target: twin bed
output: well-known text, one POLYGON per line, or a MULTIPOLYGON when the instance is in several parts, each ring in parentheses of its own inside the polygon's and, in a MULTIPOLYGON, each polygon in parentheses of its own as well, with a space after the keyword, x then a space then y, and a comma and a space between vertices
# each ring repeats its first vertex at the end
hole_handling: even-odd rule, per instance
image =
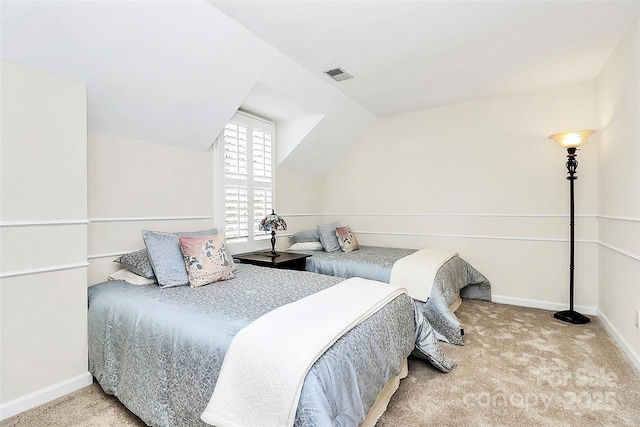
MULTIPOLYGON (((393 259, 409 251, 377 248, 363 248, 355 257, 349 253, 331 254, 314 251, 306 266, 312 273, 237 264, 236 278, 195 288, 184 286, 164 288, 154 285, 137 286, 120 280, 113 280, 91 286, 89 290, 89 369, 106 393, 113 394, 129 409, 150 426, 206 426, 203 420, 216 425, 242 425, 243 420, 227 422, 215 412, 231 407, 229 401, 214 402, 216 382, 228 384, 228 364, 224 358, 239 333, 271 314, 348 283, 344 278, 360 275, 387 283, 384 275, 393 259)), ((453 257, 438 270, 431 297, 422 306, 405 293, 399 293, 335 338, 312 363, 300 383, 291 417, 286 423, 277 418, 270 425, 320 426, 329 425, 355 426, 375 424, 406 372, 406 358, 411 354, 427 360, 443 372, 448 372, 456 364, 442 352, 437 338, 461 344, 459 323, 448 308, 452 295, 461 289, 464 297, 490 299, 489 284, 482 275, 458 257, 453 257)), ((272 344, 267 338, 260 346, 243 348, 245 361, 255 374, 256 381, 243 380, 261 396, 261 373, 272 369, 267 363, 273 347, 281 346, 275 339, 272 344)), ((247 409, 244 414, 260 413, 260 406, 270 406, 268 396, 265 402, 251 401, 231 402, 247 409)), ((353 297, 321 309, 329 318, 354 301, 353 297)), ((315 313, 299 320, 298 330, 304 332, 305 322, 318 323, 315 313)), ((299 358, 297 349, 286 354, 291 361, 299 358)))
MULTIPOLYGON (((429 299, 425 302, 415 301, 416 305, 427 318, 435 330, 439 339, 453 344, 462 345, 462 329, 454 313, 463 298, 491 301, 491 286, 489 281, 471 265, 456 254, 442 264, 435 274, 429 299)), ((398 260, 418 252, 414 249, 360 246, 358 250, 347 252, 338 251, 328 252, 321 250, 290 250, 292 252, 312 255, 306 261, 306 271, 343 278, 358 277, 389 283, 394 265, 398 260)))

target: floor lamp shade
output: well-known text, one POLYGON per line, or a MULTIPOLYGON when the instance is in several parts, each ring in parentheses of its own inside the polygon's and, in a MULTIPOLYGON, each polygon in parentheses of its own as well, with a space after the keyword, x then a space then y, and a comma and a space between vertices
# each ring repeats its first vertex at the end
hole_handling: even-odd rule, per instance
POLYGON ((576 152, 578 147, 595 131, 591 130, 579 130, 559 133, 548 136, 563 147, 567 149, 567 160, 566 165, 568 173, 567 179, 570 183, 570 271, 569 290, 570 302, 569 310, 560 311, 555 313, 554 317, 559 320, 574 324, 584 324, 590 322, 589 318, 574 310, 574 271, 575 267, 574 263, 575 245, 575 220, 574 197, 574 182, 577 178, 576 173, 578 165, 576 152))
POLYGON ((568 149, 571 148, 576 148, 582 144, 589 136, 595 132, 594 130, 580 130, 576 131, 571 131, 558 133, 550 135, 549 138, 555 141, 563 147, 568 149))

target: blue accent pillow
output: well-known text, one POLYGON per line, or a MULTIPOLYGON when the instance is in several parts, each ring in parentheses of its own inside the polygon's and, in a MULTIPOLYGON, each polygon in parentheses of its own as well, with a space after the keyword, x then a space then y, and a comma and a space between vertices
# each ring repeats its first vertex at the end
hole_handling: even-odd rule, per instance
POLYGON ((193 232, 167 233, 163 232, 143 230, 142 235, 156 279, 160 287, 164 288, 189 285, 189 279, 185 263, 179 242, 179 237, 211 235, 217 235, 218 232, 216 228, 208 230, 193 232))
POLYGON ((336 234, 336 228, 341 226, 341 224, 338 220, 334 222, 329 224, 317 224, 319 238, 325 251, 328 252, 336 252, 342 250, 339 244, 338 238, 336 234))

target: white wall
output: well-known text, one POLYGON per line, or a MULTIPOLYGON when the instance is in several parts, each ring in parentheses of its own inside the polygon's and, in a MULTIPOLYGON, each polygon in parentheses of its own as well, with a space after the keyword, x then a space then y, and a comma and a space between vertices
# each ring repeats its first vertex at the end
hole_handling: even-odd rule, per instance
POLYGON ((90 266, 88 277, 89 285, 106 280, 106 276, 120 267, 112 261, 119 255, 145 247, 141 235, 141 229, 169 231, 201 230, 214 227, 213 208, 213 173, 211 151, 204 153, 99 133, 91 132, 88 139, 88 209, 90 222, 89 227, 88 250, 90 266))
POLYGON ((1 111, 0 240, 0 406, 2 419, 38 404, 92 383, 87 369, 86 291, 87 191, 86 164, 86 87, 83 82, 42 71, 2 59, 1 66, 1 111))
POLYGON ((277 239, 277 249, 284 250, 293 243, 286 237, 301 230, 315 229, 318 223, 323 222, 324 194, 324 176, 311 173, 303 173, 299 171, 278 167, 276 176, 277 188, 277 213, 283 217, 287 223, 288 228, 286 232, 279 232, 277 239))
POLYGON ((634 325, 635 310, 640 310, 640 14, 612 56, 597 80, 598 86, 598 112, 599 144, 598 150, 599 172, 599 239, 601 243, 599 253, 600 272, 599 281, 599 311, 610 323, 614 334, 629 352, 640 369, 640 332, 634 325))
MULTIPOLYGON (((88 256, 90 264, 88 279, 89 285, 105 281, 108 274, 120 268, 113 260, 123 253, 145 248, 141 235, 141 229, 159 230, 168 232, 200 230, 216 227, 223 229, 223 223, 214 217, 214 161, 212 148, 204 153, 90 131, 88 139, 88 205, 89 217, 88 256)), ((278 213, 285 218, 291 230, 316 224, 317 214, 322 212, 322 176, 276 167, 278 213)), ((286 247, 288 232, 280 232, 277 247, 286 247)))
MULTIPOLYGON (((569 247, 569 185, 566 179, 566 152, 546 136, 559 131, 596 127, 596 91, 595 80, 575 84, 484 99, 477 101, 380 118, 326 177, 325 194, 326 220, 338 219, 353 226, 361 243, 402 247, 436 247, 454 249, 490 279, 496 301, 562 310, 568 305, 569 247)), ((576 305, 588 312, 594 313, 598 304, 597 267, 597 136, 593 136, 579 152, 578 179, 576 183, 577 242, 576 253, 576 305)))

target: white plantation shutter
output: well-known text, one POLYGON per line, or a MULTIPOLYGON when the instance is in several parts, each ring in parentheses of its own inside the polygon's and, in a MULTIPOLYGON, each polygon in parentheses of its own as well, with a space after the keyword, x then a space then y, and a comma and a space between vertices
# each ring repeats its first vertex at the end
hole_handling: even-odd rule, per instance
POLYGON ((256 236, 265 237, 265 233, 258 228, 261 221, 266 215, 270 214, 273 205, 272 198, 273 190, 268 188, 254 188, 253 195, 253 210, 254 214, 253 216, 254 220, 253 229, 256 236))
POLYGON ((224 191, 225 207, 224 205, 225 228, 225 235, 227 239, 231 239, 244 238, 248 237, 249 212, 248 197, 248 191, 246 187, 242 187, 230 185, 226 185, 224 191))
POLYGON ((256 181, 265 182, 271 182, 271 154, 271 134, 263 131, 254 129, 253 134, 253 144, 252 148, 253 154, 253 176, 256 181))
POLYGON ((247 180, 248 151, 247 148, 247 127, 235 122, 229 122, 226 126, 223 133, 224 151, 224 169, 226 178, 243 180, 247 180))
POLYGON ((220 178, 223 210, 219 213, 224 217, 224 231, 228 244, 244 243, 246 250, 254 249, 251 242, 271 238, 268 234, 258 229, 260 221, 269 213, 274 206, 275 183, 273 175, 275 154, 274 147, 275 125, 238 112, 225 127, 218 141, 223 174, 220 178))

